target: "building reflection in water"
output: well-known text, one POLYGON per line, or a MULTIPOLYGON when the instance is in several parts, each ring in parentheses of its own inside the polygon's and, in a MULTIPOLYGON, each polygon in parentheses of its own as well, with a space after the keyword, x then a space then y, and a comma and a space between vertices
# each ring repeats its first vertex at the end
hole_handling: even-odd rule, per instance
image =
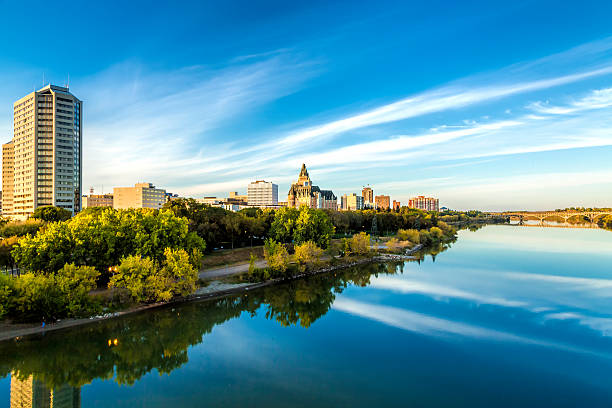
POLYGON ((78 388, 66 385, 50 389, 40 381, 35 379, 31 375, 22 381, 15 373, 11 373, 11 385, 10 408, 80 408, 81 404, 81 399, 80 388, 78 388))

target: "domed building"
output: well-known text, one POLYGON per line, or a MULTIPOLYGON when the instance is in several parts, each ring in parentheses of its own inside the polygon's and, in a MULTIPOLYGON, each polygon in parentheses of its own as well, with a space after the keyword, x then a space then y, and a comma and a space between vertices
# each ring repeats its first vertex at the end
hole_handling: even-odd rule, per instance
POLYGON ((293 183, 290 188, 288 194, 287 207, 300 207, 301 205, 305 205, 311 208, 328 209, 337 209, 337 198, 331 190, 322 190, 317 186, 312 185, 312 183, 305 165, 303 163, 297 182, 293 183))

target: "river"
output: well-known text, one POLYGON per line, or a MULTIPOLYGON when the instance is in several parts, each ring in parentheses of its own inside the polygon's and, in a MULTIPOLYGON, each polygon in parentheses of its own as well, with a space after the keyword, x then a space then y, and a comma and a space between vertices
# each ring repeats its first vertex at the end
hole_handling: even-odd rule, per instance
POLYGON ((421 261, 371 265, 293 282, 218 301, 195 302, 0 344, 0 406, 48 406, 75 407, 192 407, 213 406, 236 407, 365 407, 390 406, 441 407, 611 407, 612 403, 612 232, 594 229, 542 228, 496 225, 474 231, 462 230, 453 246, 434 255, 426 253, 421 261))

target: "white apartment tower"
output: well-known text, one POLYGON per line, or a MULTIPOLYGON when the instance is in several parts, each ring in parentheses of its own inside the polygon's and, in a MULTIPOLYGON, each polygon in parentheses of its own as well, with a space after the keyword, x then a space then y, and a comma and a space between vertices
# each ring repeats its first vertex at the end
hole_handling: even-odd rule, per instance
POLYGON ((249 206, 266 207, 274 207, 278 205, 278 185, 271 182, 266 182, 262 180, 258 180, 249 184, 247 190, 247 200, 249 206))
POLYGON ((69 88, 49 85, 31 93, 14 103, 14 133, 12 142, 3 146, 3 155, 13 150, 14 154, 13 174, 3 165, 2 183, 4 188, 12 182, 13 188, 12 205, 5 207, 5 216, 17 219, 26 219, 37 207, 54 205, 69 210, 74 214, 80 210, 82 178, 82 102, 69 92, 69 88))

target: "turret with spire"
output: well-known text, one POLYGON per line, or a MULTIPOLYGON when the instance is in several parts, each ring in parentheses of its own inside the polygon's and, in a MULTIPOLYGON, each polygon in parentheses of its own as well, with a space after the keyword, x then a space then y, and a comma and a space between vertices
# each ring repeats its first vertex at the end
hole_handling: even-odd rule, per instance
POLYGON ((305 165, 303 162, 298 180, 298 183, 302 183, 305 181, 310 181, 309 175, 305 165))

